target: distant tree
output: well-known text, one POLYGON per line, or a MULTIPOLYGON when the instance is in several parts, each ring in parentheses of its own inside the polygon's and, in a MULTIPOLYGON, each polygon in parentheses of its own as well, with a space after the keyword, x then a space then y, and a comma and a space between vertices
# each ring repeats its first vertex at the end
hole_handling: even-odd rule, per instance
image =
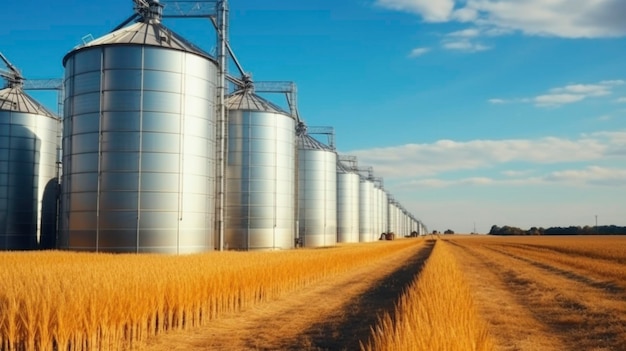
POLYGON ((500 227, 496 225, 492 225, 489 235, 592 235, 596 234, 607 235, 626 235, 626 227, 614 226, 616 225, 592 227, 587 225, 583 227, 578 226, 560 227, 552 227, 545 229, 542 227, 532 227, 528 230, 523 230, 516 227, 506 226, 500 227))
POLYGON ((444 234, 454 234, 454 231, 450 229, 446 229, 448 230, 444 231, 444 234))

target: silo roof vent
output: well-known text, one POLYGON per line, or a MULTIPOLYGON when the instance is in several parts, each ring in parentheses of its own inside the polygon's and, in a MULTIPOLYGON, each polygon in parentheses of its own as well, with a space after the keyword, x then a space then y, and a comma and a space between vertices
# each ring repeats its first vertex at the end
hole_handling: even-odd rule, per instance
POLYGON ((160 23, 162 19, 163 13, 163 5, 157 0, 134 0, 135 4, 135 10, 141 17, 144 22, 152 21, 153 22, 160 23))

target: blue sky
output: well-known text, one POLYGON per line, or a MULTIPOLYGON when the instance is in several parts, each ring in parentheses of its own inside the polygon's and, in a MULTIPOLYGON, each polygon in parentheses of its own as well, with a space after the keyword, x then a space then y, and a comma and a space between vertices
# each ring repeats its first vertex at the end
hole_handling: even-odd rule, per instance
MULTIPOLYGON (((605 224, 626 225, 626 21, 626 3, 622 0, 329 0, 307 1, 267 0, 234 0, 230 2, 230 40, 238 58, 255 80, 289 80, 297 83, 300 114, 310 126, 334 126, 338 153, 358 156, 360 166, 373 166, 375 174, 384 178, 385 188, 431 230, 451 229, 457 232, 487 232, 492 224, 523 227, 584 225, 605 224)), ((0 50, 30 78, 60 77, 63 73, 62 57, 86 35, 102 36, 133 13, 131 0, 114 0, 103 2, 30 0, 7 2, 0 13, 0 50)), ((210 52, 215 36, 207 20, 164 20, 164 24, 210 52)), ((54 109, 54 93, 33 93, 54 109)))

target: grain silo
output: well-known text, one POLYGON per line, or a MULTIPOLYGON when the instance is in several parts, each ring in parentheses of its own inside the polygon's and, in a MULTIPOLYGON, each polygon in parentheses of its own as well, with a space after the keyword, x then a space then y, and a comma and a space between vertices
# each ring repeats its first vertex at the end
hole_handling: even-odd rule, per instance
POLYGON ((18 70, 0 53, 0 57, 5 63, 10 71, 0 70, 0 74, 8 82, 0 92, 0 250, 26 250, 40 248, 53 248, 56 237, 56 219, 58 191, 58 172, 57 165, 58 133, 61 120, 23 91, 23 79, 18 70))
POLYGON ((359 242, 370 242, 375 240, 375 228, 373 227, 374 185, 373 181, 370 177, 362 176, 360 177, 359 192, 359 242))
POLYGON ((64 57, 66 98, 64 116, 62 197, 60 246, 67 249, 97 251, 128 252, 187 253, 206 251, 214 248, 215 223, 216 101, 217 64, 213 58, 161 24, 162 6, 156 1, 146 1, 146 7, 139 6, 139 21, 74 49, 64 57))
POLYGON ((359 187, 360 179, 356 165, 356 157, 350 156, 339 155, 339 160, 337 164, 337 242, 344 243, 354 243, 359 242, 359 187))
POLYGON ((319 247, 336 245, 337 239, 337 155, 333 148, 322 143, 308 134, 304 134, 298 138, 298 210, 299 229, 298 234, 304 247, 319 247))
POLYGON ((379 208, 381 221, 379 229, 380 234, 381 233, 388 233, 388 194, 384 189, 381 183, 381 186, 379 190, 380 192, 381 198, 381 202, 379 208))
POLYGON ((275 105, 254 94, 251 89, 244 89, 229 95, 226 105, 229 111, 228 130, 228 150, 226 170, 226 201, 225 248, 244 250, 269 250, 293 248, 295 243, 296 205, 296 119, 275 105))
POLYGON ((398 219, 398 211, 397 202, 391 197, 389 198, 388 207, 388 231, 397 235, 399 234, 398 219))

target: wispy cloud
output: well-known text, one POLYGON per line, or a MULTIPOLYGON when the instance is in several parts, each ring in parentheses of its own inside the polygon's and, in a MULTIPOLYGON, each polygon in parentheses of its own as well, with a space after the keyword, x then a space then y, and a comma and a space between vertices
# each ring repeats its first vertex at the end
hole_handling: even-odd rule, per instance
POLYGON ((481 35, 481 31, 476 28, 470 28, 449 33, 441 40, 441 46, 445 49, 474 53, 491 49, 492 48, 477 41, 477 38, 481 35))
POLYGON ((626 35, 626 24, 623 20, 623 15, 626 11, 626 2, 617 0, 598 0, 594 1, 582 0, 555 1, 535 0, 420 0, 377 0, 376 4, 389 9, 413 13, 420 16, 427 22, 445 22, 454 21, 462 23, 470 23, 495 32, 505 33, 520 32, 527 35, 579 38, 618 37, 626 35))
POLYGON ((448 37, 452 37, 471 38, 478 37, 481 33, 479 29, 475 28, 468 28, 470 29, 466 29, 453 32, 447 34, 448 37))
POLYGON ((586 162, 598 162, 626 158, 626 130, 616 132, 601 132, 583 135, 575 139, 548 137, 537 139, 479 140, 465 141, 440 140, 430 144, 409 144, 392 147, 350 151, 349 154, 357 156, 360 165, 372 165, 377 173, 386 178, 425 178, 462 171, 486 170, 513 164, 524 164, 533 169, 543 165, 557 165, 586 162))
POLYGON ((559 184, 573 186, 589 185, 596 186, 626 186, 626 169, 614 168, 595 166, 590 166, 578 169, 571 169, 549 172, 542 175, 529 177, 523 172, 516 173, 507 178, 500 179, 491 177, 472 177, 453 179, 448 179, 430 178, 410 180, 403 183, 402 187, 411 188, 417 187, 434 188, 445 188, 463 186, 507 186, 542 185, 559 184))
POLYGON ((529 98, 517 98, 509 99, 493 98, 488 100, 489 103, 494 104, 517 103, 531 103, 540 107, 556 107, 581 101, 588 98, 593 98, 611 95, 615 88, 626 83, 624 80, 608 80, 593 84, 572 84, 551 89, 545 94, 529 98))
POLYGON ((501 174, 507 177, 518 177, 527 176, 533 173, 535 171, 531 170, 522 170, 524 171, 516 170, 504 170, 506 171, 502 171, 501 174))
POLYGON ((413 13, 420 15, 426 22, 446 22, 449 20, 455 5, 455 0, 439 0, 435 1, 429 0, 377 0, 376 4, 383 7, 395 10, 413 13))
POLYGON ((615 102, 620 103, 626 103, 626 97, 621 97, 617 99, 616 98, 615 102))
POLYGON ((590 166, 586 168, 574 170, 567 170, 552 172, 543 179, 549 182, 554 182, 576 184, 587 184, 605 186, 626 186, 626 169, 610 168, 595 166, 590 166))
POLYGON ((487 50, 491 49, 491 47, 465 39, 461 40, 445 40, 441 43, 443 48, 449 50, 454 50, 466 52, 478 52, 487 50))
POLYGON ((411 51, 408 56, 411 58, 415 58, 423 55, 431 51, 431 49, 426 47, 418 47, 420 48, 415 48, 412 50, 411 51))

